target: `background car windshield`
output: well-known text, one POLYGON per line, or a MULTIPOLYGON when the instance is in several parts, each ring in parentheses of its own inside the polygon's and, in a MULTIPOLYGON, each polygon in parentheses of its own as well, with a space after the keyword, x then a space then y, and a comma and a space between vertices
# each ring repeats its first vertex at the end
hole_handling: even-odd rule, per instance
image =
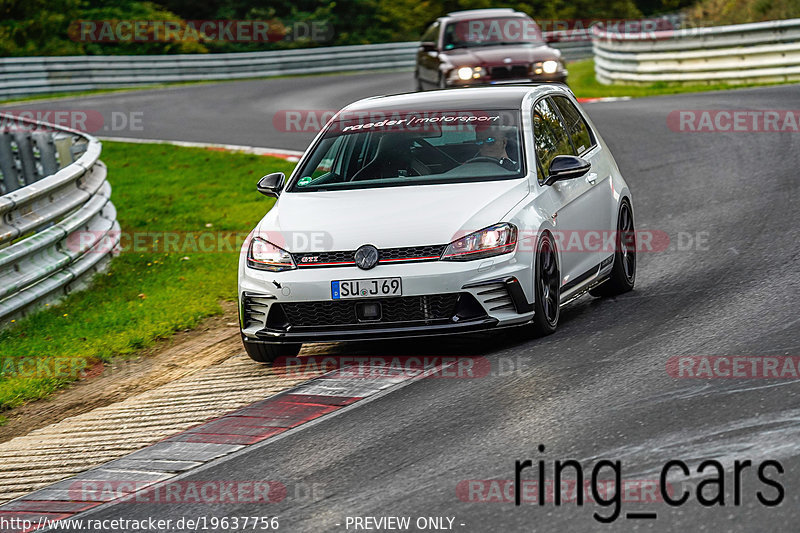
POLYGON ((539 45, 543 43, 540 27, 532 20, 522 17, 498 17, 480 19, 464 20, 451 23, 446 26, 444 34, 444 50, 461 47, 480 46, 503 44, 516 44, 531 43, 539 45))
POLYGON ((288 191, 293 192, 348 189, 522 178, 524 171, 520 144, 519 112, 515 110, 489 110, 485 111, 424 112, 373 114, 371 118, 343 119, 332 123, 296 175, 288 191))

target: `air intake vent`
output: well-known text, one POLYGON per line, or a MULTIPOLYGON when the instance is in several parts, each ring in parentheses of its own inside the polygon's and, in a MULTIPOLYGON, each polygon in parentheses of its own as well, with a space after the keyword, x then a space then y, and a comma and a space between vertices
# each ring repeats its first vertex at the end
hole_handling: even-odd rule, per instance
POLYGON ((243 293, 242 298, 242 308, 244 328, 258 327, 259 329, 264 327, 266 323, 266 318, 270 303, 274 301, 274 297, 270 296, 261 295, 253 293, 243 293))
POLYGON ((515 310, 514 304, 508 291, 505 283, 499 282, 493 284, 483 286, 477 295, 483 306, 490 311, 505 310, 515 310))

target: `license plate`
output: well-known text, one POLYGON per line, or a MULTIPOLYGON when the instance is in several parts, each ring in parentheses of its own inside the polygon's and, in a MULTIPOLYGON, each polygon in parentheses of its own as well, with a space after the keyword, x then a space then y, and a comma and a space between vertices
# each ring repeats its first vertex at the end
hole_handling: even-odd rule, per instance
POLYGON ((372 279, 331 281, 331 289, 332 299, 343 299, 366 298, 389 296, 398 296, 402 295, 401 278, 376 278, 372 279))

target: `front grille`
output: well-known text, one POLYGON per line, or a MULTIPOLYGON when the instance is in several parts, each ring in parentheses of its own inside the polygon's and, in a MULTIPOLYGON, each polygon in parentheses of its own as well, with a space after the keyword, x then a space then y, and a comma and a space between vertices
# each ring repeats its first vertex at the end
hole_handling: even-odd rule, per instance
POLYGON ((528 65, 511 65, 507 66, 491 67, 490 72, 491 78, 494 80, 501 80, 527 78, 528 77, 529 69, 528 65))
POLYGON ((292 254, 296 265, 299 267, 318 266, 335 266, 340 264, 344 265, 348 264, 350 265, 355 264, 354 257, 355 251, 331 251, 329 252, 307 253, 298 253, 292 254))
POLYGON ((392 248, 379 250, 379 261, 394 261, 417 260, 438 260, 444 251, 446 245, 436 245, 434 246, 422 246, 399 248, 392 248))
POLYGON ((288 303, 278 304, 285 314, 290 328, 316 328, 328 326, 344 326, 357 325, 362 327, 366 324, 422 325, 449 322, 457 312, 457 306, 462 295, 458 294, 441 294, 435 295, 395 297, 359 300, 348 300, 288 303), (363 301, 380 302, 382 314, 380 320, 360 322, 356 314, 356 304, 363 301))
MULTIPOLYGON (((430 245, 425 246, 379 249, 379 263, 392 263, 426 261, 439 260, 447 245, 430 245)), ((349 251, 309 252, 292 254, 296 265, 300 268, 313 267, 350 266, 355 264, 354 258, 355 250, 349 251)))

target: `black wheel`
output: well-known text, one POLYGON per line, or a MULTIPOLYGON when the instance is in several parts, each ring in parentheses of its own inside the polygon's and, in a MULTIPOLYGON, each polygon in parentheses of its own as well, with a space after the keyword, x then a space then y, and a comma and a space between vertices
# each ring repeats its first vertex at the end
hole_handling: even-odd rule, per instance
POLYGON ((299 354, 302 344, 272 344, 254 343, 243 340, 245 350, 250 358, 255 361, 261 363, 271 363, 280 357, 293 357, 299 354))
POLYGON ((533 327, 534 335, 541 336, 552 334, 557 328, 560 312, 560 275, 558 265, 557 252, 552 237, 548 234, 544 234, 539 241, 535 258, 535 297, 533 327))
POLYGON ((619 295, 632 290, 634 286, 636 274, 636 240, 633 213, 628 200, 622 200, 618 217, 616 244, 616 248, 612 270, 608 280, 596 288, 591 290, 590 294, 598 297, 619 295))

